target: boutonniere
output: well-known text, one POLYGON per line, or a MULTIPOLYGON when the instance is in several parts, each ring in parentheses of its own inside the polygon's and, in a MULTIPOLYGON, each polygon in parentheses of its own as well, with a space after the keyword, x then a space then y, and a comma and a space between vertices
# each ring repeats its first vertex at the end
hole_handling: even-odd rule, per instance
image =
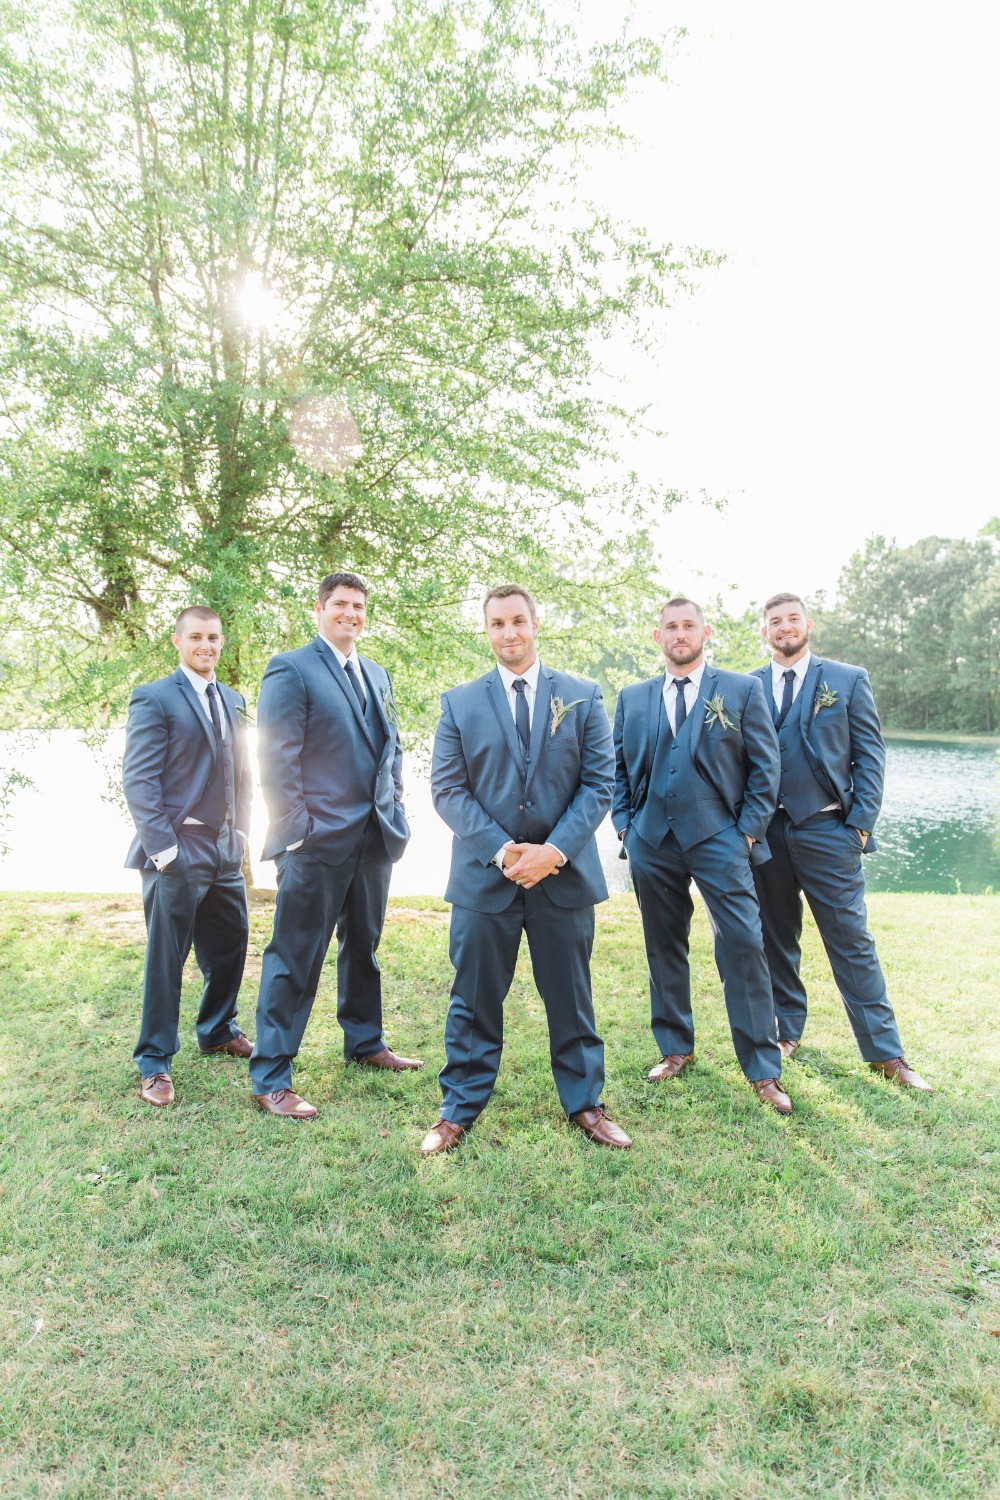
POLYGON ((725 730, 733 730, 737 727, 733 720, 729 717, 725 709, 724 699, 721 694, 716 694, 710 699, 706 700, 705 728, 709 729, 717 723, 725 730))
POLYGON ((817 716, 821 709, 835 705, 838 700, 837 692, 829 688, 828 684, 824 681, 821 685, 815 697, 813 708, 813 717, 817 716))
POLYGON ((550 735, 554 735, 565 717, 579 704, 585 702, 583 698, 572 701, 566 705, 560 696, 554 695, 551 700, 551 712, 550 735))
POLYGON ((396 723, 397 719, 397 715, 390 691, 387 687, 382 694, 382 705, 386 720, 390 724, 396 723))
POLYGON ((256 722, 249 713, 246 708, 240 705, 235 705, 235 713, 238 724, 243 728, 250 729, 256 727, 256 722))

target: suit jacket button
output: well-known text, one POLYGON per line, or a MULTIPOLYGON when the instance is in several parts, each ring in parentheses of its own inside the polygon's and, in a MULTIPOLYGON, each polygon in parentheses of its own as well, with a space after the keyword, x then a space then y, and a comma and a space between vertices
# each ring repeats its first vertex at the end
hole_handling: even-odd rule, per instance
POLYGON ((519 810, 525 810, 525 806, 524 804, 520 804, 519 806, 519 810))
POLYGON ((529 808, 533 807, 533 803, 532 801, 528 801, 525 805, 529 808))

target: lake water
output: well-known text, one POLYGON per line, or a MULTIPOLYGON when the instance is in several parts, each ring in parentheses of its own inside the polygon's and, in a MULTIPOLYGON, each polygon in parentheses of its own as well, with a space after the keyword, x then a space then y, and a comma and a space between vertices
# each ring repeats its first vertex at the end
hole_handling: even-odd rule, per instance
MULTIPOLYGON (((113 800, 124 733, 112 735, 98 758, 75 732, 59 731, 44 735, 0 734, 0 771, 17 764, 34 782, 34 789, 18 791, 10 800, 6 829, 0 837, 10 850, 0 863, 0 890, 139 891, 139 875, 121 867, 133 831, 126 812, 113 800)), ((877 832, 879 851, 864 860, 869 890, 963 892, 1000 891, 1000 758, 993 747, 893 741, 889 744, 885 801, 877 832)), ((407 775, 407 804, 413 835, 403 859, 393 872, 393 895, 442 895, 447 875, 451 836, 434 811, 426 778, 414 772, 407 775)), ((609 819, 598 833, 602 858, 612 891, 628 889, 628 865, 617 858, 618 846, 609 819)), ((262 798, 257 794, 250 850, 261 848, 266 817, 262 798)), ((274 866, 254 860, 254 877, 259 886, 275 886, 274 866)))

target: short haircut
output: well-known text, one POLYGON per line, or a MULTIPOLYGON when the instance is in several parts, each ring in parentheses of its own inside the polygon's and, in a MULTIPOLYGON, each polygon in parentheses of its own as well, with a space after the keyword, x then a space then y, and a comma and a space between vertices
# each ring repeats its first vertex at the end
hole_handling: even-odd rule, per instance
POLYGON ((483 601, 483 610, 485 618, 487 607, 492 599, 506 599, 517 596, 523 597, 527 604, 533 621, 538 619, 538 610, 536 602, 533 596, 525 586, 515 583, 506 583, 494 587, 489 590, 483 601))
POLYGON ((807 606, 800 595, 788 592, 781 592, 773 595, 763 605, 762 613, 765 618, 773 608, 786 604, 796 603, 802 606, 803 612, 808 613, 807 606))
POLYGON ((325 576, 320 583, 318 593, 318 601, 322 607, 327 600, 338 588, 346 587, 356 591, 362 593, 367 601, 369 591, 367 585, 361 577, 354 573, 343 571, 338 571, 325 576))
POLYGON ((208 620, 213 619, 219 621, 220 627, 222 623, 218 612, 208 606, 198 605, 191 605, 182 609, 176 619, 173 629, 173 633, 180 633, 182 628, 188 619, 208 620))
POLYGON ((662 620, 663 613, 668 609, 681 606, 686 604, 690 606, 696 613, 703 625, 704 623, 704 613, 701 606, 687 596, 677 596, 666 601, 661 607, 658 618, 662 620))

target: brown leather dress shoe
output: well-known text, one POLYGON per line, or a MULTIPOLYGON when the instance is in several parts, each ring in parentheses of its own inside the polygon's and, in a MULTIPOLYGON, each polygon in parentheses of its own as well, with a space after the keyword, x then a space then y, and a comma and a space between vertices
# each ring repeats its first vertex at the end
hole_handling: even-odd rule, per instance
POLYGON ((895 1058, 869 1063, 869 1068, 902 1087, 914 1089, 918 1091, 932 1093, 933 1089, 901 1056, 895 1058))
POLYGON ((248 1058, 252 1055, 253 1045, 243 1033, 239 1033, 222 1044, 206 1048, 198 1048, 202 1055, 226 1054, 237 1057, 248 1058))
POLYGON ((418 1069, 423 1066, 424 1061, 398 1056, 387 1047, 370 1057, 350 1059, 354 1064, 399 1072, 418 1069))
POLYGON ((693 1061, 694 1054, 686 1055, 668 1055, 662 1056, 658 1064, 652 1068, 648 1074, 648 1081, 666 1081, 675 1078, 687 1065, 693 1061))
POLYGON ((435 1126, 426 1134, 421 1146, 421 1152, 423 1156, 429 1156, 446 1152, 454 1148, 466 1132, 464 1127, 445 1120, 439 1119, 435 1126))
POLYGON ((318 1110, 290 1089, 279 1089, 264 1095, 253 1095, 254 1103, 263 1111, 275 1116, 297 1120, 311 1120, 317 1118, 318 1110))
POLYGON ((634 1143, 617 1124, 609 1118, 603 1105, 582 1111, 570 1117, 572 1122, 581 1128, 589 1138, 597 1144, 619 1149, 629 1149, 634 1143))
POLYGON ((779 1079, 774 1078, 759 1080, 748 1080, 750 1085, 761 1101, 767 1104, 780 1113, 787 1114, 792 1112, 792 1103, 789 1097, 781 1088, 779 1079))
POLYGON ((157 1073, 141 1080, 140 1097, 149 1104, 159 1107, 167 1106, 173 1103, 175 1096, 173 1085, 169 1073, 157 1073))
POLYGON ((801 1043, 799 1039, 780 1039, 778 1043, 779 1049, 783 1060, 789 1060, 798 1049, 801 1043))

